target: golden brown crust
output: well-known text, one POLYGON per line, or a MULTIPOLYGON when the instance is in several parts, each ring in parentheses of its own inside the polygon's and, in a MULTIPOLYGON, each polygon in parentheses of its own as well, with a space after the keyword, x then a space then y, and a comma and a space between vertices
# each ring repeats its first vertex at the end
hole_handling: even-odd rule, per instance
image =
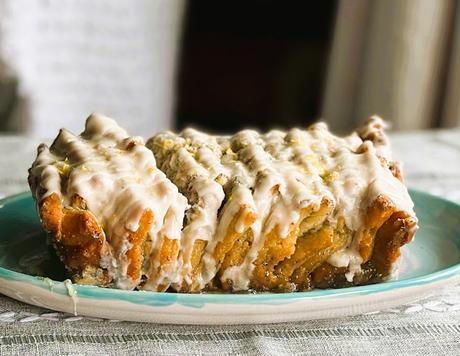
POLYGON ((194 291, 198 291, 196 286, 194 287, 190 287, 194 284, 193 282, 196 281, 200 271, 201 261, 208 241, 201 240, 199 239, 195 241, 192 251, 192 255, 190 261, 192 270, 191 277, 192 283, 190 284, 184 282, 180 290, 181 292, 194 291))
MULTIPOLYGON (((177 259, 179 252, 179 246, 178 241, 174 239, 164 238, 163 242, 161 246, 158 258, 159 260, 159 266, 156 273, 160 274, 162 270, 170 270, 171 268, 175 268, 175 263, 177 259)), ((160 283, 156 289, 156 290, 160 292, 165 291, 169 288, 170 284, 168 283, 160 283)))
POLYGON ((234 243, 232 249, 231 248, 225 256, 217 275, 218 283, 223 291, 231 291, 233 287, 233 281, 230 279, 224 279, 224 272, 228 269, 235 266, 240 266, 243 262, 251 247, 253 240, 253 234, 252 230, 248 229, 245 233, 240 236, 234 243))
POLYGON ((251 288, 259 290, 269 290, 280 287, 280 277, 275 273, 275 269, 278 264, 293 254, 296 249, 296 245, 297 239, 300 233, 300 228, 304 220, 311 216, 312 216, 312 208, 305 208, 300 213, 300 217, 297 223, 291 225, 289 233, 286 237, 281 237, 278 224, 267 236, 264 245, 260 251, 254 264, 255 266, 251 282, 251 288))
POLYGON ((372 263, 376 268, 379 274, 386 276, 391 270, 394 264, 400 256, 400 248, 411 241, 415 233, 417 224, 414 219, 403 212, 396 212, 386 221, 378 231, 375 243, 374 250, 371 260, 372 263))
MULTIPOLYGON (((386 197, 378 197, 368 210, 359 245, 359 251, 363 259, 362 272, 357 274, 352 282, 348 282, 344 276, 348 269, 331 266, 326 260, 335 252, 344 247, 350 238, 350 233, 341 218, 334 229, 324 221, 332 208, 326 200, 316 213, 307 208, 303 210, 298 224, 293 225, 287 237, 282 238, 276 228, 268 234, 255 262, 254 272, 251 278, 251 288, 257 290, 272 290, 283 291, 338 287, 381 280, 387 277, 400 254, 400 247, 409 242, 415 233, 416 221, 405 212, 395 212, 394 207, 386 197)), ((102 256, 109 251, 104 232, 92 214, 86 209, 84 200, 77 196, 72 200, 72 206, 63 207, 58 194, 52 194, 41 201, 39 205, 40 216, 44 227, 53 237, 53 243, 61 259, 75 281, 84 284, 109 285, 111 281, 106 270, 101 267, 102 256)), ((217 276, 206 288, 211 289, 232 290, 232 280, 221 280, 224 272, 227 268, 240 265, 250 248, 252 241, 251 230, 247 229, 238 234, 235 229, 236 218, 232 228, 215 250, 213 256, 219 263, 217 276)), ((139 281, 142 277, 142 267, 146 253, 146 237, 153 221, 153 212, 145 211, 141 218, 139 228, 136 232, 128 232, 128 238, 131 248, 127 251, 128 267, 128 276, 134 281, 139 281)), ((159 263, 158 272, 174 265, 180 252, 177 240, 165 238, 158 254, 159 263)), ((191 277, 194 282, 198 277, 206 245, 205 241, 196 239, 191 258, 192 272, 191 277)), ((183 292, 198 292, 197 286, 193 281, 191 285, 184 283, 179 290, 183 292)), ((255 218, 254 214, 242 209, 240 213, 246 215, 245 226, 250 226, 255 218)), ((156 290, 165 291, 170 284, 160 284, 156 290)))
POLYGON ((379 196, 368 209, 360 238, 358 249, 364 263, 368 261, 374 249, 374 242, 375 236, 379 228, 381 227, 394 211, 394 206, 385 196, 379 196))
POLYGON ((45 230, 51 234, 53 243, 62 261, 73 278, 80 281, 89 282, 92 284, 104 285, 109 283, 108 274, 100 268, 102 255, 107 246, 104 232, 97 222, 95 218, 89 211, 71 207, 62 208, 60 197, 54 193, 42 200, 38 205, 39 213, 41 219, 45 230), (90 278, 92 273, 95 278, 90 278))
POLYGON ((390 276, 397 261, 400 256, 400 248, 404 245, 411 241, 415 233, 417 224, 415 220, 404 212, 395 212, 382 224, 376 233, 374 245, 370 259, 361 266, 362 271, 355 275, 351 283, 345 278, 346 268, 335 267, 326 262, 312 272, 311 285, 317 288, 338 288, 369 283, 374 283, 384 280, 390 276))
MULTIPOLYGON (((71 206, 63 207, 59 196, 54 193, 42 200, 38 207, 44 229, 51 234, 52 242, 55 247, 60 258, 74 281, 84 284, 107 285, 111 282, 108 272, 103 266, 103 258, 111 253, 104 231, 95 217, 86 207, 83 199, 77 196, 73 197, 71 206)), ((130 231, 126 232, 130 247, 126 254, 127 262, 127 274, 137 286, 142 276, 141 270, 144 258, 144 244, 153 220, 153 213, 148 209, 141 217, 138 230, 134 232, 130 231)))
POLYGON ((346 228, 342 218, 338 223, 337 229, 333 229, 329 224, 325 224, 321 229, 299 239, 299 245, 296 250, 299 258, 295 262, 291 268, 291 282, 296 285, 296 290, 305 290, 313 287, 310 275, 315 269, 323 263, 334 253, 345 247, 349 239, 349 232, 346 228))
POLYGON ((306 251, 308 249, 314 250, 325 243, 325 241, 320 242, 321 239, 329 240, 331 244, 337 247, 339 243, 333 239, 334 231, 328 224, 323 224, 332 211, 333 207, 331 201, 325 198, 322 202, 318 210, 309 207, 301 210, 299 219, 297 223, 292 225, 287 237, 281 237, 277 227, 269 233, 255 263, 255 267, 251 281, 251 288, 259 290, 291 290, 296 283, 290 280, 292 273, 308 259, 314 265, 315 257, 327 259, 337 248, 329 249, 329 254, 325 254, 325 250, 318 250, 316 256, 306 251), (307 238, 312 235, 314 238, 307 238), (308 241, 307 245, 304 241, 308 241))
POLYGON ((223 241, 217 243, 216 247, 214 251, 213 256, 216 262, 217 269, 219 269, 224 259, 227 254, 233 247, 236 241, 240 239, 246 232, 248 227, 252 225, 256 219, 256 214, 249 209, 248 207, 243 205, 238 213, 233 219, 229 226, 228 232, 224 237, 223 241), (235 227, 237 223, 243 217, 243 222, 244 228, 242 232, 238 232, 235 227))
POLYGON ((334 252, 344 247, 350 237, 350 233, 341 219, 337 224, 337 228, 333 229, 326 224, 319 230, 305 235, 298 239, 295 252, 290 258, 285 260, 277 267, 278 275, 285 277, 284 285, 289 286, 289 282, 295 284, 295 290, 304 290, 314 288, 337 288, 381 281, 388 277, 391 273, 395 263, 400 255, 400 248, 411 240, 416 230, 416 221, 405 212, 396 212, 392 203, 385 197, 381 196, 375 200, 368 210, 359 243, 359 251, 363 260, 360 272, 355 274, 352 283, 345 278, 348 269, 344 267, 335 267, 326 262, 329 256, 334 252))
POLYGON ((154 216, 152 210, 146 210, 141 217, 139 224, 139 228, 135 232, 129 231, 127 237, 128 240, 131 247, 129 249, 126 254, 126 257, 128 261, 127 274, 135 283, 137 285, 141 279, 142 275, 142 266, 144 258, 143 250, 143 246, 145 242, 147 236, 152 225, 154 216))
MULTIPOLYGON (((255 221, 256 217, 255 213, 251 211, 248 207, 243 205, 238 212, 233 218, 222 241, 218 242, 212 253, 212 256, 216 265, 216 270, 218 273, 222 265, 226 268, 230 265, 223 262, 235 245, 235 243, 245 235, 248 228, 255 221), (237 231, 236 226, 241 220, 244 227, 242 232, 237 231)), ((182 292, 198 292, 201 290, 197 279, 204 268, 202 259, 206 249, 207 242, 199 239, 195 241, 192 251, 191 261, 192 271, 190 284, 184 282, 179 290, 182 292)), ((220 285, 220 282, 212 280, 206 287, 208 290, 217 288, 216 286, 220 285)), ((238 254, 241 256, 241 250, 237 249, 238 254)))

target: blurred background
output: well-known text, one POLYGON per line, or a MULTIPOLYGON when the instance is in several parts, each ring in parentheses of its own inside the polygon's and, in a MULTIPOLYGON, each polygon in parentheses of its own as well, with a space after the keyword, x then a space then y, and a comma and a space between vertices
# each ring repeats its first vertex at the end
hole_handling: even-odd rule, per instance
POLYGON ((337 132, 349 131, 372 114, 379 114, 391 123, 394 130, 409 130, 458 126, 460 122, 460 4, 454 0, 328 0, 321 1, 237 0, 225 2, 197 0, 0 0, 0 132, 16 132, 51 138, 63 125, 76 133, 82 130, 84 119, 92 112, 100 112, 115 118, 132 133, 146 136, 167 128, 179 129, 190 125, 215 132, 231 132, 247 126, 262 129, 304 126, 320 119, 324 120, 337 132))

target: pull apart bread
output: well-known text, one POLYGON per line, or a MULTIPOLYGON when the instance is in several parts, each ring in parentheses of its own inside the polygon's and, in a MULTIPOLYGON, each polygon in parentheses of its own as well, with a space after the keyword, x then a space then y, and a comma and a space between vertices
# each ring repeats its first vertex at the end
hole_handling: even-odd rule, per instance
POLYGON ((198 292, 208 290, 233 291, 293 291, 356 285, 385 280, 393 274, 402 246, 411 240, 417 228, 413 204, 403 183, 399 164, 392 160, 388 139, 384 132, 384 121, 374 116, 355 133, 343 138, 332 135, 323 123, 314 124, 305 130, 273 131, 263 134, 250 130, 244 130, 232 136, 213 136, 188 128, 181 133, 163 132, 149 139, 146 146, 140 137, 131 137, 111 119, 93 113, 87 120, 84 132, 78 137, 63 129, 49 148, 43 144, 39 146, 37 157, 29 171, 29 182, 44 229, 50 233, 52 243, 74 282, 127 289, 140 289, 158 291, 198 292))

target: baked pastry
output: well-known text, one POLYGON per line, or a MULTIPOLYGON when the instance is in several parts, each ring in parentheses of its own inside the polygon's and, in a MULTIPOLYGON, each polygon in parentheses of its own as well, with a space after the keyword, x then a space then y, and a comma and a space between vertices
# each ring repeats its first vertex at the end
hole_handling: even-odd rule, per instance
POLYGON ((390 277, 393 273, 403 245, 411 240, 417 227, 413 204, 403 183, 399 164, 392 160, 383 120, 374 116, 355 133, 343 138, 332 135, 323 123, 312 125, 307 130, 273 131, 263 134, 250 130, 244 130, 232 136, 213 136, 189 128, 178 134, 162 132, 149 139, 145 147, 141 138, 131 137, 111 119, 98 115, 91 115, 82 134, 77 137, 62 129, 51 147, 39 146, 37 158, 29 172, 29 182, 45 229, 50 232, 57 251, 75 282, 122 288, 162 291, 197 292, 209 290, 232 291, 293 291, 345 286, 377 282, 390 277))
POLYGON ((98 115, 91 115, 87 120, 84 132, 78 137, 63 128, 49 149, 44 143, 38 147, 37 157, 29 171, 29 184, 37 204, 39 213, 44 229, 50 233, 57 252, 74 282, 106 286, 111 285, 124 289, 134 289, 147 277, 154 289, 166 289, 180 267, 163 261, 164 250, 171 254, 178 253, 183 218, 187 203, 185 197, 178 192, 177 188, 157 167, 152 152, 145 147, 142 138, 130 136, 111 119, 98 115), (157 268, 162 262, 162 269, 157 268))

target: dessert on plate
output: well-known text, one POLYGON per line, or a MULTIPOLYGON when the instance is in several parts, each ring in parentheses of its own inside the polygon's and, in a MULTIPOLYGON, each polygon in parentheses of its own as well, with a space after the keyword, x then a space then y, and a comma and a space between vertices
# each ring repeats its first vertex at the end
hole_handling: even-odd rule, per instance
POLYGON ((249 291, 301 291, 316 288, 332 288, 378 282, 391 277, 396 269, 401 247, 412 239, 417 227, 413 204, 403 183, 400 165, 392 159, 384 122, 379 117, 371 117, 367 123, 349 136, 339 137, 331 134, 324 123, 317 123, 305 129, 293 129, 286 132, 275 130, 263 134, 246 129, 231 136, 214 136, 189 128, 178 134, 169 131, 156 134, 144 143, 143 138, 130 136, 111 119, 94 113, 87 119, 85 129, 78 137, 63 129, 50 147, 42 144, 29 171, 29 182, 44 229, 50 233, 50 239, 73 281, 78 283, 126 289, 187 292, 218 291, 226 292, 249 291))

